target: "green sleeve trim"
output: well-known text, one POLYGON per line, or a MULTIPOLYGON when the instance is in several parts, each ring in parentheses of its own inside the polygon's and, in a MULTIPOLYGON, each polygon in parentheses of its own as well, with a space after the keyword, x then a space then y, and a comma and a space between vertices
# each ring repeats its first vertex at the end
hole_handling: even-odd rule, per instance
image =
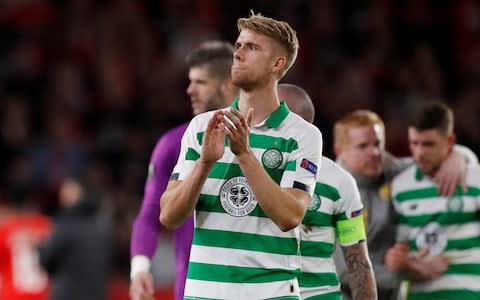
POLYGON ((337 234, 340 244, 345 246, 362 241, 366 239, 366 234, 363 219, 363 215, 359 215, 350 219, 337 221, 336 223, 337 227, 337 234))

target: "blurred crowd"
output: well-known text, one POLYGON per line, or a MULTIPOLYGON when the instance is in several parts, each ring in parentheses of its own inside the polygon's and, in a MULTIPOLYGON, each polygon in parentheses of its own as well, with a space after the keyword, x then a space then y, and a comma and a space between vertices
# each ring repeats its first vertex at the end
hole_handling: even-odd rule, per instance
POLYGON ((315 122, 323 131, 326 155, 332 157, 331 131, 334 120, 354 109, 367 108, 375 111, 385 120, 387 135, 387 149, 397 155, 407 155, 405 120, 412 107, 425 100, 444 100, 455 109, 457 141, 480 154, 480 134, 477 118, 480 113, 480 2, 473 0, 290 0, 278 1, 256 0, 234 1, 206 0, 98 0, 2 0, 0 4, 0 152, 0 165, 13 165, 1 174, 14 196, 53 216, 58 210, 58 188, 67 176, 88 176, 92 188, 101 194, 114 217, 114 271, 128 278, 130 228, 141 201, 149 156, 158 137, 169 128, 191 117, 190 105, 185 91, 188 83, 184 55, 201 42, 212 39, 223 39, 233 42, 237 34, 236 19, 248 15, 250 8, 265 15, 288 21, 298 32, 300 43, 299 57, 296 64, 283 81, 300 85, 311 95, 317 112, 315 122))

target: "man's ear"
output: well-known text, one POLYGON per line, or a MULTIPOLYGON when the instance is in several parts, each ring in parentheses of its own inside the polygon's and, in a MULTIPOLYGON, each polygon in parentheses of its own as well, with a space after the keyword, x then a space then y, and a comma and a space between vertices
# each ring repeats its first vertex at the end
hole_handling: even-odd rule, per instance
POLYGON ((452 147, 454 144, 455 146, 456 141, 456 137, 455 134, 451 134, 447 136, 447 139, 448 145, 452 147))
POLYGON ((339 158, 339 157, 341 153, 341 147, 338 145, 334 145, 333 149, 334 151, 335 157, 338 158, 339 158))
POLYGON ((286 64, 286 57, 284 56, 280 56, 275 59, 272 71, 276 73, 280 73, 284 68, 286 64))

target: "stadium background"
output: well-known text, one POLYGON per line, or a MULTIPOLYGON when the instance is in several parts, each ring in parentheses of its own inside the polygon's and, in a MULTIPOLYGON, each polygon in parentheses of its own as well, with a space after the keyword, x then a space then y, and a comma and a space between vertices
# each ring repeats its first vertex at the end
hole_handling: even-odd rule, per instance
MULTIPOLYGON (((2 180, 15 177, 17 197, 36 205, 45 213, 52 215, 58 210, 57 195, 58 185, 66 175, 88 173, 107 197, 115 216, 115 246, 112 282, 113 299, 120 299, 128 285, 130 228, 141 201, 149 156, 157 139, 165 130, 190 118, 190 106, 185 90, 188 83, 184 55, 203 40, 222 39, 234 42, 237 34, 236 19, 248 15, 250 9, 268 16, 288 21, 298 32, 301 47, 296 64, 282 81, 301 85, 310 93, 316 108, 316 123, 324 133, 326 155, 332 157, 331 126, 337 118, 354 109, 367 108, 376 111, 385 120, 387 131, 387 149, 397 155, 407 155, 405 120, 411 108, 423 101, 433 99, 446 101, 455 109, 457 141, 480 154, 480 3, 474 0, 342 0, 229 1, 211 0, 115 0, 109 1, 73 0, 69 1, 25 0, 2 0, 0 6, 0 167, 19 155, 24 159, 24 172, 19 175, 17 169, 2 170, 2 180)), ((161 288, 169 294, 171 285, 167 271, 161 288)), ((167 245, 171 242, 166 234, 167 245)))

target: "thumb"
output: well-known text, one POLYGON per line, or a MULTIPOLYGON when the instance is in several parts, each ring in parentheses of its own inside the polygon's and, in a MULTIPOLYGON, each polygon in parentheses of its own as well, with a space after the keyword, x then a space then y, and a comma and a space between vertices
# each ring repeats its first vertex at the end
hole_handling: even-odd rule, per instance
POLYGON ((247 112, 246 121, 249 128, 251 128, 252 124, 253 118, 254 109, 253 108, 249 108, 247 112))

